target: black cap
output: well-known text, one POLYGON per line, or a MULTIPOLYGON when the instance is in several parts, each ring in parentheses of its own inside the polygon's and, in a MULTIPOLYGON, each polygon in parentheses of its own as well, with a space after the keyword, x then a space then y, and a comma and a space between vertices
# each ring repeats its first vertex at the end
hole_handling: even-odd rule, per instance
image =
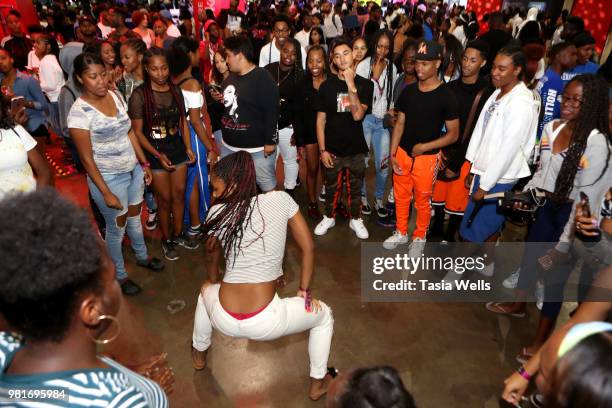
POLYGON ((442 58, 442 48, 437 42, 429 40, 425 40, 420 42, 417 48, 417 52, 415 56, 415 60, 421 60, 430 61, 442 58))
POLYGON ((587 32, 582 32, 573 37, 572 41, 577 48, 588 45, 595 44, 595 39, 587 32))

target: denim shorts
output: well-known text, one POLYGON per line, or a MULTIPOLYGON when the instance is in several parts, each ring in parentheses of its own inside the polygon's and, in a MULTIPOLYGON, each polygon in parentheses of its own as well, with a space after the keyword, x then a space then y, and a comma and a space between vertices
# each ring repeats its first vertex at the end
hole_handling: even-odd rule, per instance
POLYGON ((102 194, 88 175, 87 182, 91 193, 94 200, 100 209, 105 218, 108 219, 107 216, 116 217, 124 214, 128 211, 128 206, 140 204, 143 200, 144 190, 145 185, 144 180, 144 173, 140 165, 136 165, 132 171, 123 173, 111 174, 102 174, 103 179, 111 191, 120 201, 122 205, 122 210, 116 210, 107 207, 102 194))

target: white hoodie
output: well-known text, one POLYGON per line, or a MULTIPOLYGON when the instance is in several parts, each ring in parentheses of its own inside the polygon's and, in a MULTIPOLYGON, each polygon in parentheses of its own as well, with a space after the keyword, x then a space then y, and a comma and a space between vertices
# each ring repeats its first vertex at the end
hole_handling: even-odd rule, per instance
POLYGON ((497 89, 487 100, 480 114, 471 138, 465 158, 472 163, 471 172, 480 176, 480 187, 485 191, 489 191, 498 183, 512 183, 531 174, 528 163, 535 144, 540 105, 539 97, 533 91, 529 90, 523 82, 519 82, 511 91, 499 100, 499 105, 492 114, 485 129, 484 124, 486 113, 501 91, 497 89))

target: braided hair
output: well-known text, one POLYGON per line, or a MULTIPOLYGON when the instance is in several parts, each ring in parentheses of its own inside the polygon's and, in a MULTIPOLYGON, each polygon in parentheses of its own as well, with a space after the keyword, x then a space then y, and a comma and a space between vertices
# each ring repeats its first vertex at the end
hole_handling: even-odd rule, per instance
POLYGON ((304 74, 302 59, 302 51, 301 44, 294 38, 292 37, 287 39, 287 43, 293 43, 296 54, 296 57, 294 63, 293 71, 294 75, 294 84, 296 84, 303 78, 304 74))
MULTIPOLYGON (((555 190, 552 197, 553 201, 560 203, 565 202, 574 186, 574 182, 581 158, 586 148, 589 135, 595 129, 604 134, 610 141, 609 126, 609 100, 607 83, 597 76, 592 74, 578 75, 569 82, 576 82, 581 84, 583 89, 583 103, 574 127, 568 149, 555 183, 555 190)), ((610 159, 610 150, 608 147, 606 164, 601 174, 591 185, 597 183, 604 175, 608 167, 610 159)))
POLYGON ((371 78, 372 71, 376 54, 377 44, 384 35, 389 39, 389 48, 387 56, 386 77, 385 84, 386 90, 387 110, 392 100, 393 86, 393 49, 394 41, 392 33, 384 28, 376 32, 373 36, 370 44, 368 48, 368 55, 370 58, 369 77, 371 78))
MULTIPOLYGON (((151 131, 152 127, 160 125, 159 120, 159 116, 155 114, 158 110, 155 100, 154 93, 151 86, 151 81, 146 68, 144 71, 143 96, 144 102, 145 130, 148 135, 151 131)), ((176 87, 171 81, 169 74, 166 82, 167 82, 174 101, 176 103, 180 118, 180 123, 184 123, 186 119, 185 107, 182 97, 178 92, 176 87)), ((157 57, 163 57, 167 62, 166 52, 160 48, 152 47, 144 54, 143 65, 147 66, 152 58, 157 57)))
MULTIPOLYGON (((259 208, 257 200, 257 191, 255 167, 251 155, 244 151, 239 151, 221 159, 213 168, 211 172, 212 176, 222 180, 226 187, 222 195, 214 200, 214 204, 222 204, 220 210, 209 212, 210 216, 203 225, 203 231, 205 235, 213 235, 223 244, 225 259, 229 260, 233 254, 233 263, 237 254, 242 251, 241 245, 245 230, 251 223, 251 217, 255 207, 259 208), (255 205, 251 205, 253 197, 255 197, 255 205)), ((262 230, 258 235, 261 239, 262 230)))

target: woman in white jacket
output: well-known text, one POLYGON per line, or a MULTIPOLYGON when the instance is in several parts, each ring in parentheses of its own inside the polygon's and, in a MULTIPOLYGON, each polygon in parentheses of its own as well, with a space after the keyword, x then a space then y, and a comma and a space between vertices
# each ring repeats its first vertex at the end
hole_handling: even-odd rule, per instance
MULTIPOLYGON (((505 219, 503 213, 498 212, 496 202, 486 202, 474 219, 471 225, 467 224, 476 202, 482 200, 485 194, 510 190, 519 179, 530 175, 528 161, 535 144, 540 102, 538 97, 524 85, 521 79, 525 71, 526 56, 520 47, 509 46, 500 50, 495 59, 491 73, 493 84, 497 89, 485 103, 475 127, 465 158, 472 163, 471 174, 467 182, 472 183, 472 197, 465 211, 460 230, 461 239, 473 242, 495 242, 505 219)), ((492 274, 492 263, 489 268, 492 274)))
POLYGON ((56 134, 61 135, 61 128, 59 124, 59 109, 58 100, 61 89, 65 83, 64 75, 61 67, 53 50, 58 46, 50 36, 44 34, 39 36, 34 44, 34 52, 40 61, 39 70, 39 78, 42 91, 46 94, 50 102, 49 119, 50 124, 53 130, 56 134))

